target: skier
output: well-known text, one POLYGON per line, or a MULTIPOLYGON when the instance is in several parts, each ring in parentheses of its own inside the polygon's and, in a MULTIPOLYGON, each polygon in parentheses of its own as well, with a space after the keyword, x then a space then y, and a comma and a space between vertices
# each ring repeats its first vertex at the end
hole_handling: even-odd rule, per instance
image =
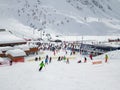
POLYGON ((65 52, 67 56, 67 51, 65 51, 65 52))
POLYGON ((69 59, 68 57, 66 63, 69 64, 69 59))
POLYGON ((48 55, 46 55, 47 60, 48 59, 48 55))
POLYGON ((49 63, 51 63, 52 59, 52 57, 49 58, 49 63))
POLYGON ((81 60, 80 60, 76 63, 81 63, 81 60))
POLYGON ((66 59, 65 55, 63 58, 64 62, 66 59))
POLYGON ((36 61, 39 59, 36 57, 35 60, 36 61))
POLYGON ((61 58, 61 57, 59 55, 58 60, 59 62, 61 58))
POLYGON ((39 62, 41 59, 41 57, 39 57, 39 62))
POLYGON ((39 71, 41 71, 44 66, 45 68, 45 63, 44 65, 43 61, 38 65, 40 66, 39 71))
POLYGON ((108 61, 108 55, 106 53, 105 58, 105 63, 109 62, 108 61))
POLYGON ((62 61, 64 57, 62 55, 60 58, 61 62, 62 61))
POLYGON ((11 67, 12 66, 12 62, 14 61, 10 60, 9 62, 11 67))
POLYGON ((93 59, 92 52, 89 56, 92 61, 93 59))
POLYGON ((84 58, 84 63, 86 63, 87 62, 87 58, 85 56, 84 58))
POLYGON ((48 58, 45 59, 45 64, 48 64, 48 58))
POLYGON ((71 56, 72 54, 72 50, 70 54, 71 56))
POLYGON ((46 55, 45 62, 45 64, 48 64, 48 55, 46 55))

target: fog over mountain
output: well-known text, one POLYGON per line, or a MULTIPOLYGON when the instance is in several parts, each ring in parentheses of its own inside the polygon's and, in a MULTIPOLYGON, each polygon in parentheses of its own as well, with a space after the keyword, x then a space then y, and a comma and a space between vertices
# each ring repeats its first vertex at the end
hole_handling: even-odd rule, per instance
POLYGON ((120 0, 0 0, 0 28, 4 28, 11 31, 14 31, 19 34, 22 35, 21 31, 34 31, 32 30, 38 31, 42 30, 48 33, 53 33, 65 35, 120 35, 120 0))

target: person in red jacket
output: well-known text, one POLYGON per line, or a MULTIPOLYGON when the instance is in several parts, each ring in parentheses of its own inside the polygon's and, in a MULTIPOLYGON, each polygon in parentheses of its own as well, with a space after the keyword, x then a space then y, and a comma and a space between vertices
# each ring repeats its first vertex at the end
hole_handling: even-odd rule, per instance
POLYGON ((92 61, 93 59, 93 57, 92 52, 89 56, 92 61))

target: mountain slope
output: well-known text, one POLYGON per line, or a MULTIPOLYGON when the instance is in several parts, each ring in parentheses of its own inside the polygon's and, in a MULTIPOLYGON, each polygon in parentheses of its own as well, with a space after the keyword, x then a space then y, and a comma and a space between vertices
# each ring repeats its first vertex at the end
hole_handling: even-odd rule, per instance
POLYGON ((19 28, 20 29, 28 29, 24 27, 29 27, 29 29, 35 29, 37 31, 43 30, 46 32, 47 32, 51 33, 51 29, 53 34, 54 33, 70 35, 115 35, 120 33, 120 20, 119 16, 120 14, 119 10, 120 8, 119 4, 120 4, 119 0, 113 1, 115 0, 43 0, 11 0, 11 2, 8 1, 10 0, 1 0, 0 3, 0 14, 1 12, 0 19, 3 18, 5 19, 1 19, 6 23, 0 23, 1 24, 0 28, 4 28, 11 29, 10 27, 12 27, 12 29, 18 29, 14 25, 10 25, 9 22, 6 27, 7 20, 6 18, 13 20, 13 21, 16 20, 18 24, 22 24, 24 28, 20 27, 19 28))

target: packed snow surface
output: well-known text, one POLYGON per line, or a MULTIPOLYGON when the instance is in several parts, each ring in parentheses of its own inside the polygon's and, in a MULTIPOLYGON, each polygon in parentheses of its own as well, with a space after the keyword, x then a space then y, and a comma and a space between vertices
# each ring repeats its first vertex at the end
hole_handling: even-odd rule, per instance
MULTIPOLYGON (((39 63, 42 61, 37 61, 21 63, 13 64, 12 66, 8 66, 0 67, 0 86, 1 90, 44 90, 120 90, 120 84, 119 86, 120 80, 120 56, 120 52, 119 50, 117 51, 107 53, 109 57, 108 63, 105 63, 103 57, 104 55, 97 57, 93 58, 93 61, 98 60, 102 60, 102 64, 98 64, 94 65, 90 62, 92 62, 88 57, 88 59, 87 63, 80 63, 78 64, 77 62, 80 58, 83 62, 83 57, 85 56, 78 55, 74 56, 77 58, 69 61, 71 62, 68 64, 67 64, 63 61, 57 61, 57 59, 52 60, 52 62, 44 67, 41 72, 38 71, 39 67, 39 63)), ((48 53, 48 55, 53 55, 50 53, 48 53)))

